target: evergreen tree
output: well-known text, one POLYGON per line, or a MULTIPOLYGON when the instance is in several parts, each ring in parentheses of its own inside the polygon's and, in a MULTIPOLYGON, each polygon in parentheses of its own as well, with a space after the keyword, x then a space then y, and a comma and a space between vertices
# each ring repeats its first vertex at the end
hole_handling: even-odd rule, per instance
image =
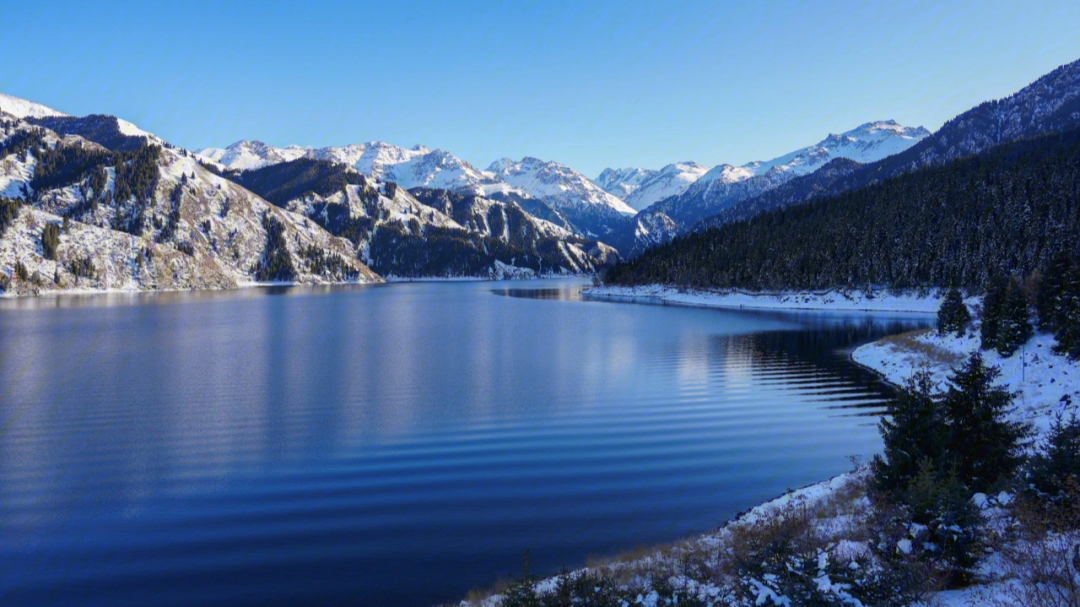
POLYGON ((887 414, 879 423, 879 430, 884 442, 883 454, 875 456, 871 463, 875 488, 897 501, 922 468, 928 464, 941 466, 948 448, 948 434, 943 411, 932 392, 932 379, 928 372, 920 371, 909 379, 894 401, 889 403, 887 414))
POLYGON ((971 317, 970 313, 959 290, 954 287, 949 290, 943 300, 938 312, 938 329, 940 333, 945 334, 953 333, 962 334, 971 317))
POLYGON ((1028 425, 1007 420, 1014 396, 1003 387, 992 385, 1001 372, 995 367, 988 367, 984 364, 981 353, 977 351, 948 378, 949 387, 941 400, 948 429, 949 453, 946 463, 954 469, 958 480, 973 491, 989 492, 1014 476, 1022 460, 1020 453, 1023 440, 1031 434, 1028 425))
POLYGON ((1054 329, 1054 336, 1057 342, 1054 351, 1066 355, 1075 360, 1080 357, 1080 263, 1074 263, 1063 286, 1058 306, 1056 323, 1054 329))
POLYGON ((998 335, 1002 322, 1002 317, 1004 313, 1008 283, 1003 277, 997 276, 990 283, 983 298, 982 307, 980 332, 981 342, 981 349, 985 350, 995 348, 998 342, 998 335))
POLYGON ((48 223, 43 230, 41 239, 43 255, 46 259, 53 260, 57 260, 57 250, 59 246, 60 228, 58 224, 52 223, 48 223))
POLYGON ((1027 296, 1016 281, 1010 281, 1003 295, 1000 305, 997 333, 994 340, 994 347, 1003 357, 1009 357, 1022 345, 1028 341, 1033 334, 1027 296))
POLYGON ((1067 498, 1067 494, 1070 483, 1080 486, 1080 421, 1075 412, 1067 419, 1059 415, 1052 424, 1050 432, 1040 446, 1039 452, 1030 459, 1027 465, 1029 489, 1038 495, 1059 501, 1067 498))
POLYGON ((1066 251, 1059 251, 1041 272, 1036 299, 1037 325, 1040 331, 1053 332, 1058 325, 1062 300, 1067 282, 1072 270, 1073 263, 1072 256, 1066 251))

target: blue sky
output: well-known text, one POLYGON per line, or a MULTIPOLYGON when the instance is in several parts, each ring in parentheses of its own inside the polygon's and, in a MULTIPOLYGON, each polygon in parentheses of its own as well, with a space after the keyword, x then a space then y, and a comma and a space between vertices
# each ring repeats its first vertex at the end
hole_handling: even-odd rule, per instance
POLYGON ((40 102, 71 114, 113 113, 184 147, 224 146, 238 139, 259 139, 275 145, 336 145, 373 140, 441 147, 484 169, 494 158, 530 155, 563 162, 592 177, 606 166, 657 167, 684 159, 711 165, 770 158, 871 120, 887 118, 936 130, 948 118, 984 100, 1010 94, 1060 64, 1080 59, 1080 2, 824 2, 451 2, 44 2, 5 2, 0 53, 0 91, 40 102))

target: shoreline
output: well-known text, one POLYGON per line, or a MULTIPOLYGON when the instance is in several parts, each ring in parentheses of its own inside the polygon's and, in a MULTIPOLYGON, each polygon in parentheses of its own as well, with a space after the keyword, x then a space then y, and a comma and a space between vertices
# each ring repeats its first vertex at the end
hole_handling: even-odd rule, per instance
MULTIPOLYGON (((936 313, 942 297, 900 294, 867 296, 859 291, 756 293, 735 291, 683 291, 653 284, 645 287, 594 287, 583 289, 582 295, 585 300, 728 309, 789 310, 824 310, 858 312, 936 313)), ((1017 394, 1012 417, 1030 423, 1038 438, 1044 436, 1055 416, 1080 409, 1080 368, 1066 357, 1052 353, 1053 336, 1036 333, 1020 352, 1004 359, 994 351, 984 352, 984 359, 989 366, 997 366, 1002 371, 995 384, 1004 385, 1017 394)), ((901 387, 914 370, 928 370, 940 388, 951 369, 979 347, 979 338, 970 326, 964 336, 941 336, 933 328, 887 336, 855 348, 848 356, 851 363, 876 373, 893 386, 901 387)), ((599 566, 584 567, 563 575, 577 575, 604 568, 633 571, 645 569, 672 558, 671 552, 715 545, 739 526, 747 525, 793 504, 807 508, 819 508, 867 479, 868 469, 865 464, 854 470, 793 490, 754 506, 734 516, 708 532, 676 540, 670 544, 650 547, 644 556, 624 557, 614 555, 599 566)), ((933 597, 943 605, 963 605, 989 588, 978 584, 964 589, 939 592, 933 597)), ((461 600, 460 606, 496 607, 501 597, 498 593, 476 601, 461 600)), ((553 587, 561 575, 538 580, 536 588, 553 587)), ((980 298, 970 298, 967 305, 978 302, 980 298)))
POLYGON ((883 290, 868 292, 861 290, 844 290, 755 292, 736 289, 726 290, 685 290, 658 285, 633 287, 597 286, 584 289, 581 294, 585 299, 599 301, 732 309, 787 310, 807 310, 916 313, 936 314, 942 298, 938 292, 929 292, 925 295, 911 294, 891 294, 883 290))

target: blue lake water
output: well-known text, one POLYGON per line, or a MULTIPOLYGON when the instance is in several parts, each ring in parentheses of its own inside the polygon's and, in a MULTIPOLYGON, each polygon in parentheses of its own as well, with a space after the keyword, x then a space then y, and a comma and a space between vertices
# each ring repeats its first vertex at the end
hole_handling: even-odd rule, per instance
POLYGON ((847 359, 851 348, 886 334, 930 325, 928 316, 731 311, 579 301, 583 281, 401 283, 366 287, 260 289, 218 293, 68 297, 0 302, 0 605, 425 605, 458 600, 469 590, 520 570, 520 555, 529 548, 535 574, 583 565, 588 555, 602 555, 706 531, 762 500, 849 469, 848 455, 869 456, 880 448, 875 417, 891 389, 847 359))

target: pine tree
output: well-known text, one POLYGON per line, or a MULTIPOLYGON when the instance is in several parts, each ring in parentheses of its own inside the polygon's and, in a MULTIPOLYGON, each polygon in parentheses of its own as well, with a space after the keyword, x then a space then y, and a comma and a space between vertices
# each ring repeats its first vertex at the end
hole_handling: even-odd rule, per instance
POLYGON ((1054 331, 1054 336, 1057 342, 1054 351, 1066 355, 1072 359, 1080 358, 1080 264, 1074 263, 1063 286, 1059 301, 1054 331))
POLYGON ((959 290, 954 287, 948 291, 938 311, 938 331, 942 334, 956 333, 961 335, 971 318, 970 313, 959 290))
POLYGON ((46 259, 53 260, 57 260, 57 250, 59 246, 60 228, 58 224, 52 223, 48 223, 43 230, 41 240, 43 255, 46 259))
POLYGON ((1009 357, 1022 345, 1028 341, 1033 334, 1027 297, 1019 285, 1014 281, 1010 281, 1005 291, 1000 310, 998 327, 994 342, 995 349, 1004 357, 1009 357))
POLYGON ((949 387, 941 400, 948 429, 950 454, 946 461, 955 469, 958 480, 974 491, 989 492, 1014 476, 1022 460, 1020 453, 1023 440, 1031 434, 1028 425, 1007 420, 1012 404, 1013 395, 1003 387, 992 385, 1001 372, 995 367, 986 367, 980 352, 976 351, 961 367, 955 370, 948 380, 949 387))
POLYGON ((1058 252, 1041 272, 1036 299, 1037 324, 1040 331, 1053 332, 1058 323, 1060 306, 1066 283, 1072 270, 1073 262, 1071 255, 1063 250, 1058 252))
POLYGON ((997 344, 999 330, 1002 322, 1008 286, 1007 281, 1001 277, 995 277, 990 284, 983 299, 980 333, 981 341, 981 349, 985 350, 995 348, 997 344))
POLYGON ((1050 432, 1042 442, 1038 453, 1032 457, 1027 466, 1030 491, 1055 499, 1065 499, 1070 482, 1080 485, 1080 421, 1075 412, 1067 419, 1060 414, 1051 425, 1050 432))
POLYGON ((941 465, 948 447, 948 435, 943 412, 932 392, 932 379, 928 372, 922 371, 915 374, 899 392, 897 399, 889 403, 887 415, 879 423, 879 430, 884 442, 883 454, 875 456, 872 462, 875 488, 897 500, 928 461, 932 465, 941 465))

